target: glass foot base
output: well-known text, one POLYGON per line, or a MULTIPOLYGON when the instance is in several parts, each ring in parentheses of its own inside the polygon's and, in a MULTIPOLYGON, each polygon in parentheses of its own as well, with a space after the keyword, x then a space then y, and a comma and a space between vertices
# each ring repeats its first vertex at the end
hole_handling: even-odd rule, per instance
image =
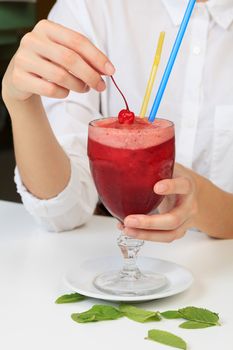
POLYGON ((168 282, 166 277, 162 274, 143 271, 136 277, 130 279, 120 272, 118 271, 109 271, 104 273, 103 273, 96 277, 93 282, 96 288, 106 293, 111 294, 122 296, 136 296, 148 295, 152 294, 159 289, 165 286, 168 282))

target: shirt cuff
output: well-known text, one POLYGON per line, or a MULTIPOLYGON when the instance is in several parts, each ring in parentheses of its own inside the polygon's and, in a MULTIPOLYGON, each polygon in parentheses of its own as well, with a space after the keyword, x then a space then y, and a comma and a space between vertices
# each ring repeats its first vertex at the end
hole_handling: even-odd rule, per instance
POLYGON ((14 179, 16 184, 17 190, 21 197, 24 205, 28 212, 35 217, 46 218, 50 218, 62 216, 73 209, 73 208, 78 206, 77 221, 78 223, 78 216, 82 216, 82 211, 85 217, 92 215, 96 205, 98 198, 94 185, 90 183, 86 183, 87 175, 84 170, 77 167, 71 162, 71 174, 69 182, 64 190, 55 197, 46 200, 38 198, 30 193, 23 184, 17 166, 15 169, 15 175, 14 179))

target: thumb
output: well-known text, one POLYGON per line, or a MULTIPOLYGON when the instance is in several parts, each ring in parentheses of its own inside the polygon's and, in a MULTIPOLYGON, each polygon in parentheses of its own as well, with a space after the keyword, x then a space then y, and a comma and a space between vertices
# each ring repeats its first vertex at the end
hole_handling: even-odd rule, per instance
POLYGON ((154 187, 154 192, 158 194, 164 195, 175 194, 184 194, 182 195, 188 194, 192 192, 192 183, 190 179, 185 177, 177 177, 179 178, 168 179, 157 182, 154 187))

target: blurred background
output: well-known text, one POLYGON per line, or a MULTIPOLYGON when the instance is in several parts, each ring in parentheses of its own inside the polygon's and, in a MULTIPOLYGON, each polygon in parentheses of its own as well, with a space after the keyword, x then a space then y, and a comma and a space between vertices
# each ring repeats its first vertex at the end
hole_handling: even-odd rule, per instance
MULTIPOLYGON (((22 37, 26 32, 30 31, 39 20, 47 17, 49 11, 55 2, 55 0, 45 0, 11 1, 13 0, 4 1, 0 0, 0 82, 2 82, 2 78, 8 64, 17 48, 22 37)), ((10 119, 2 101, 0 93, 0 200, 6 200, 16 202, 20 202, 20 197, 17 195, 15 185, 13 180, 15 163, 12 138, 10 119)))

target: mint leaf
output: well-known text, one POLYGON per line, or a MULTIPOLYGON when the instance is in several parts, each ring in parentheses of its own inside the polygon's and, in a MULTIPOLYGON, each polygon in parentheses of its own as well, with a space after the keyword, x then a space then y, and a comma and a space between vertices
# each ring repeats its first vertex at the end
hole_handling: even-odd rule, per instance
POLYGON ((94 314, 86 313, 88 314, 82 313, 84 314, 73 313, 71 316, 71 317, 75 322, 80 323, 96 322, 97 321, 95 316, 94 314))
POLYGON ((63 295, 56 299, 55 303, 59 304, 68 303, 78 302, 83 300, 87 298, 85 296, 78 293, 71 293, 73 294, 69 294, 63 295))
POLYGON ((218 324, 219 318, 218 314, 215 313, 206 309, 194 307, 185 307, 187 308, 180 309, 178 310, 184 319, 186 319, 190 321, 195 321, 199 322, 208 323, 215 325, 218 324))
POLYGON ((137 322, 143 323, 147 322, 156 321, 160 321, 161 319, 158 312, 144 310, 127 304, 121 304, 119 308, 120 311, 128 318, 137 322))
POLYGON ((123 313, 121 311, 114 307, 107 305, 94 305, 92 308, 82 313, 75 313, 71 315, 71 318, 75 321, 79 323, 95 322, 99 321, 108 320, 114 320, 123 317, 123 313))
POLYGON ((166 319, 176 319, 183 318, 181 314, 180 315, 179 311, 175 310, 168 310, 170 311, 161 312, 160 315, 166 319))
POLYGON ((172 347, 185 350, 187 349, 187 345, 185 341, 181 338, 169 332, 155 329, 153 329, 148 331, 148 338, 145 339, 147 339, 155 341, 165 345, 168 345, 172 347))
POLYGON ((216 325, 214 324, 207 323, 192 321, 186 321, 179 325, 180 328, 189 329, 198 329, 212 327, 216 325))

